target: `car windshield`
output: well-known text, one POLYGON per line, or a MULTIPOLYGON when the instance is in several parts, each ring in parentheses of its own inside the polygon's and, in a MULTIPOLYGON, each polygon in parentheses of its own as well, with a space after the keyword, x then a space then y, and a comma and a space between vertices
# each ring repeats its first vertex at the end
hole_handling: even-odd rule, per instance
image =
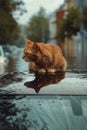
POLYGON ((87 96, 50 96, 52 95, 44 96, 28 96, 22 95, 20 96, 4 96, 0 97, 1 102, 0 105, 0 121, 1 123, 0 128, 7 129, 11 129, 18 128, 22 129, 23 128, 29 130, 35 129, 38 130, 44 129, 51 130, 55 129, 56 130, 82 130, 82 129, 86 130, 87 128, 87 96))

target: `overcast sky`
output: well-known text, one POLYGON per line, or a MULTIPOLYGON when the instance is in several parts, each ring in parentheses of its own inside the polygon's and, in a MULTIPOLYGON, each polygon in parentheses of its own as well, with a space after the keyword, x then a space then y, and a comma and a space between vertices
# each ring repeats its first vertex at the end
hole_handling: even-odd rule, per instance
POLYGON ((39 11, 40 7, 42 7, 46 9, 46 13, 49 14, 53 12, 60 7, 61 4, 63 4, 64 0, 23 0, 25 4, 25 8, 27 9, 27 13, 26 13, 20 17, 19 22, 21 24, 26 24, 29 20, 32 15, 37 13, 39 11))

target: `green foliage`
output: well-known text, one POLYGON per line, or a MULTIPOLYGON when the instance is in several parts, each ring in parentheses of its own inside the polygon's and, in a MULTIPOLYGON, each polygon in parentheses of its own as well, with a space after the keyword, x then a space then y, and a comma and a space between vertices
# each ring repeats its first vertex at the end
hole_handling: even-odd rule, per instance
POLYGON ((11 44, 12 43, 18 38, 20 31, 19 27, 16 21, 13 16, 14 12, 19 11, 21 14, 23 11, 22 7, 23 3, 22 0, 0 0, 0 44, 9 44, 7 43, 11 44))
POLYGON ((69 36, 68 37, 72 36, 72 35, 77 33, 80 29, 80 20, 79 13, 79 9, 75 8, 71 8, 68 10, 68 14, 67 17, 60 22, 61 29, 60 29, 58 33, 58 37, 60 40, 64 40, 65 36, 69 36))
POLYGON ((39 12, 35 15, 31 17, 30 21, 29 22, 28 27, 26 29, 27 37, 31 40, 35 41, 40 42, 40 41, 47 42, 47 41, 49 37, 49 22, 48 18, 46 18, 45 10, 42 8, 40 8, 39 12))

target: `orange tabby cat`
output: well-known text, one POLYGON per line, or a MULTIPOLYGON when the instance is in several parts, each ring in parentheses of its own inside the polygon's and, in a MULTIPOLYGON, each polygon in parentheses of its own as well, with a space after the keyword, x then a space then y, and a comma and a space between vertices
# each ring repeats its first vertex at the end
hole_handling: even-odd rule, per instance
POLYGON ((65 71, 66 69, 66 61, 64 57, 63 56, 61 49, 57 46, 52 44, 48 44, 33 42, 25 38, 26 45, 24 49, 23 59, 28 62, 29 62, 29 66, 30 70, 34 71, 43 72, 53 72, 53 73, 57 71, 65 71))

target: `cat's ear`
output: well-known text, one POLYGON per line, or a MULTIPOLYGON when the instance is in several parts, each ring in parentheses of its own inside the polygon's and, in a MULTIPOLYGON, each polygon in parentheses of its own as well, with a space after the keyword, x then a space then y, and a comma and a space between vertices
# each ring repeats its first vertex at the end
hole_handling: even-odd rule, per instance
POLYGON ((36 52, 40 50, 40 49, 37 43, 34 43, 33 46, 33 48, 36 52))
POLYGON ((31 42, 31 41, 24 37, 24 40, 26 44, 32 43, 31 42))

